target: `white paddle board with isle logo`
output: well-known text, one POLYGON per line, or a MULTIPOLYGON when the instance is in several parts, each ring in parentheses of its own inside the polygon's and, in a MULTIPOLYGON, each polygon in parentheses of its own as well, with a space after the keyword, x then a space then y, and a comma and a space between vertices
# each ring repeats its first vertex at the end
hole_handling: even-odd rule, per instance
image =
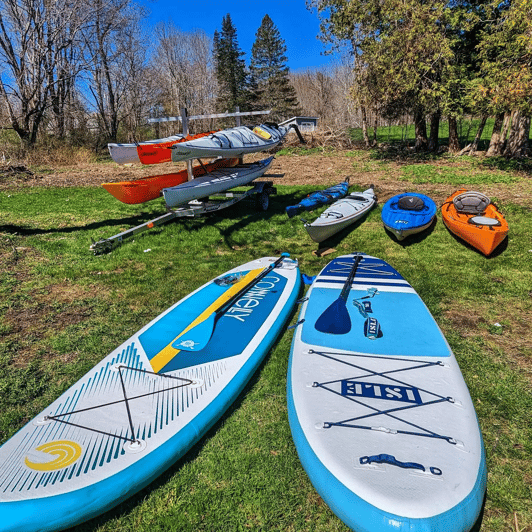
POLYGON ((486 463, 482 438, 473 404, 454 355, 429 311, 412 286, 384 260, 362 254, 337 257, 325 267, 314 280, 302 308, 291 348, 287 388, 290 427, 301 462, 317 491, 340 519, 357 532, 413 531, 444 530, 448 532, 468 532, 479 519, 486 489, 486 463))
POLYGON ((207 283, 174 305, 117 348, 0 448, 0 531, 42 531, 61 530, 100 514, 116 505, 148 484, 190 449, 220 417, 238 396, 282 330, 296 301, 300 286, 300 275, 297 262, 284 255, 276 259, 266 257, 246 263, 207 283))

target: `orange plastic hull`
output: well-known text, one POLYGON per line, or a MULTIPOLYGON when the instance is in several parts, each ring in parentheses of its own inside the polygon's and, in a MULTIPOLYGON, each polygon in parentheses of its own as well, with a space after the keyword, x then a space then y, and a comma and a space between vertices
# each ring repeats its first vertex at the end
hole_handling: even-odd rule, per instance
POLYGON ((480 251, 485 255, 488 256, 501 244, 508 234, 509 229, 508 224, 503 215, 492 202, 488 207, 484 216, 498 220, 500 225, 491 227, 470 223, 469 219, 475 216, 471 214, 458 213, 453 203, 453 198, 467 190, 461 189, 452 194, 445 202, 442 207, 442 217, 445 224, 451 232, 471 245, 480 251))
POLYGON ((180 140, 174 141, 150 144, 139 144, 137 147, 137 151, 140 162, 145 165, 152 164, 157 164, 167 162, 171 162, 171 146, 180 142, 183 142, 199 138, 209 135, 216 131, 209 131, 193 135, 189 135, 180 140))
MULTIPOLYGON (((128 204, 137 204, 146 202, 160 197, 161 191, 165 188, 171 187, 186 182, 189 176, 186 169, 179 172, 142 178, 134 181, 128 181, 112 183, 105 183, 101 185, 117 199, 122 202, 128 204)), ((208 172, 219 168, 235 166, 238 162, 237 158, 230 159, 220 159, 208 164, 204 165, 208 172)), ((202 166, 197 166, 193 168, 193 177, 199 177, 206 173, 202 166)))

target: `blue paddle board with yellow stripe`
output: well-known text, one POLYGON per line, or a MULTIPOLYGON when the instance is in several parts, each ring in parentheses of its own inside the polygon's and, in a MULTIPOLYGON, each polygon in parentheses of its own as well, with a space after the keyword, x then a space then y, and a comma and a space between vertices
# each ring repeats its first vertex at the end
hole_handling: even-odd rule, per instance
POLYGON ((321 271, 310 287, 307 301, 303 303, 291 350, 287 386, 289 423, 300 460, 317 491, 339 518, 357 532, 469 531, 479 519, 486 490, 486 463, 482 438, 473 404, 454 355, 432 316, 412 286, 393 268, 383 260, 363 254, 337 257, 321 271))
POLYGON ((111 353, 53 403, 0 447, 0 531, 47 531, 64 529, 103 513, 144 487, 175 462, 214 424, 238 396, 267 353, 289 317, 298 295, 301 281, 297 262, 283 255, 277 259, 266 257, 249 262, 224 274, 201 287, 163 313, 111 353))

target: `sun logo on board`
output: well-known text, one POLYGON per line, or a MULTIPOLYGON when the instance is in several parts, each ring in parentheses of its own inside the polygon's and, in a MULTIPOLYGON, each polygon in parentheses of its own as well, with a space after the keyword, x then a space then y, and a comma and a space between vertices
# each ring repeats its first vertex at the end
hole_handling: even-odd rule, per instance
POLYGON ((39 446, 25 458, 25 462, 26 466, 37 471, 55 471, 67 467, 77 461, 82 453, 82 449, 80 445, 71 441, 62 440, 60 441, 49 442, 39 446))
POLYGON ((197 346, 199 342, 195 342, 191 340, 185 340, 177 344, 181 347, 188 349, 194 349, 194 347, 196 344, 197 346))

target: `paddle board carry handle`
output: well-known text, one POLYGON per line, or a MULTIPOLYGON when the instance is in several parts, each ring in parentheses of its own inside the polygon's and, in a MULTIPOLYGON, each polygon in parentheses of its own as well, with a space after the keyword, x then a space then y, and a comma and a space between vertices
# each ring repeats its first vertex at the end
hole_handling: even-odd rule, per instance
MULTIPOLYGON (((425 472, 426 468, 422 464, 414 462, 402 462, 396 459, 393 455, 385 454, 380 454, 378 455, 368 456, 364 456, 359 459, 360 464, 363 465, 376 463, 377 464, 386 464, 396 466, 405 469, 412 469, 419 470, 425 472)), ((429 470, 431 474, 438 476, 442 475, 442 470, 436 467, 430 467, 429 470)))

